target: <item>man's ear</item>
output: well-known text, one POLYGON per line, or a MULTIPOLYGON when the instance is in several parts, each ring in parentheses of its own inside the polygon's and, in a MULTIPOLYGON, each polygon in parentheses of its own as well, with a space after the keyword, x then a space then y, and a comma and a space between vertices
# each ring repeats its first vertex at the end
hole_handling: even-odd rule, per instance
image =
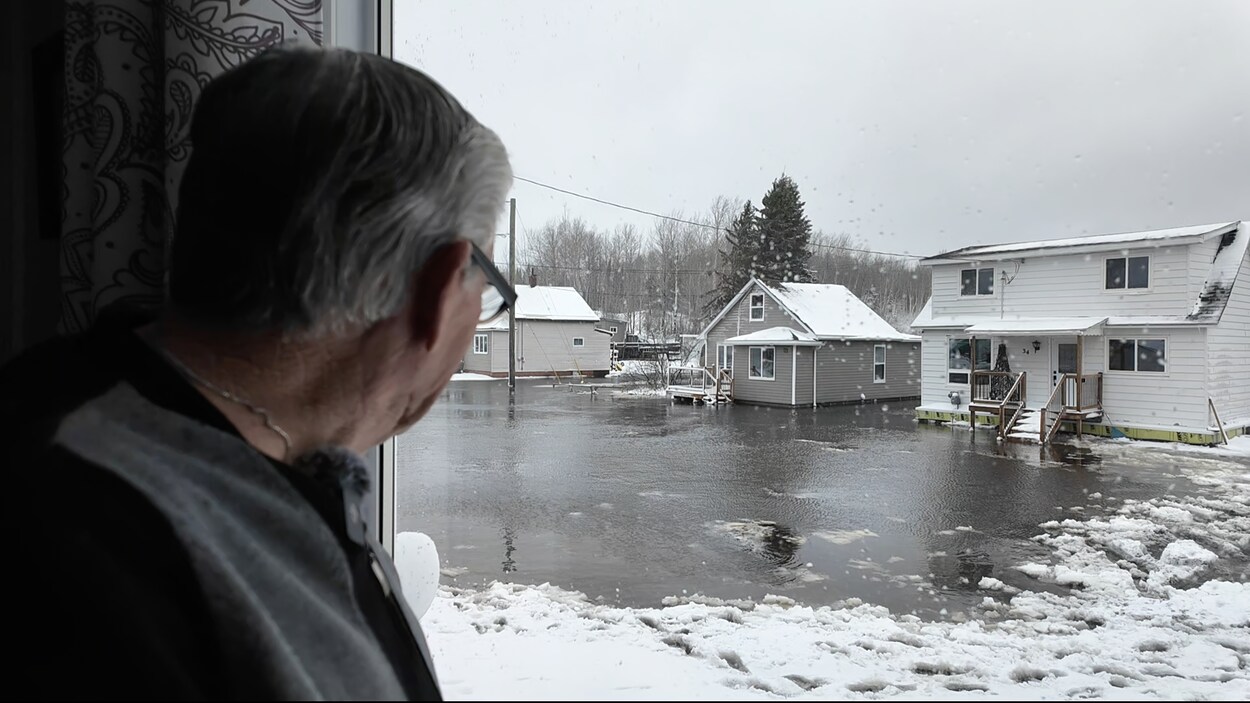
POLYGON ((413 339, 429 349, 439 340, 446 316, 455 312, 451 309, 458 287, 463 286, 463 274, 471 256, 471 245, 465 241, 455 241, 436 250, 417 274, 411 288, 414 296, 411 308, 412 329, 413 339))

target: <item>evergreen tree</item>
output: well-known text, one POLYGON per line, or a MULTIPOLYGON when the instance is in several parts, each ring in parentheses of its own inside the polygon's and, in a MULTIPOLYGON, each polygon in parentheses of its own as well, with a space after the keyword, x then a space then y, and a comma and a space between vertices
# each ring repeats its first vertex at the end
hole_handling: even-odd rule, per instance
POLYGON ((788 175, 782 174, 773 184, 762 200, 758 221, 759 238, 762 245, 758 255, 757 275, 767 283, 810 282, 815 279, 809 266, 812 226, 805 214, 797 185, 788 175))
POLYGON ((716 285, 709 293, 705 311, 710 316, 717 315, 757 272, 760 247, 760 242, 757 213, 751 202, 747 201, 738 217, 733 222, 725 235, 725 239, 728 244, 728 250, 722 252, 716 285))

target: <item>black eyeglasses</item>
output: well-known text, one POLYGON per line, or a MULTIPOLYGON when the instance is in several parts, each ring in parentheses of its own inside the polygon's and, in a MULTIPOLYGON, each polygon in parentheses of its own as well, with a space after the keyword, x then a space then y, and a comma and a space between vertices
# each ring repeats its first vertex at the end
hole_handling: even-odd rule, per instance
POLYGON ((472 247, 472 261, 483 271, 488 283, 483 292, 481 311, 479 322, 488 322, 497 318, 515 304, 517 293, 500 272, 491 259, 474 243, 470 242, 472 247))

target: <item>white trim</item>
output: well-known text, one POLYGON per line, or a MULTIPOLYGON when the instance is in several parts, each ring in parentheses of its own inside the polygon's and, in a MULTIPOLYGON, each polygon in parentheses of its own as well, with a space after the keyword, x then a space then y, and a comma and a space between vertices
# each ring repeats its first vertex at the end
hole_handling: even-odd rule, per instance
MULTIPOLYGON (((1212 225, 1210 230, 1193 234, 1180 234, 1163 237, 1146 237, 1125 239, 1120 241, 1074 242, 1070 239, 1061 240, 1071 243, 1054 245, 1052 240, 1044 240, 1022 243, 983 245, 974 245, 921 259, 918 264, 924 266, 1002 261, 1060 254, 1118 252, 1130 248, 1183 246, 1203 242, 1217 236, 1221 236, 1238 227, 1240 221, 1212 225), (1020 247, 1004 251, 983 251, 978 249, 990 249, 1003 246, 1020 247)), ((1111 235, 1094 235, 1088 239, 1101 239, 1111 235)), ((1160 230, 1150 230, 1138 234, 1147 235, 1160 230)))
POLYGON ((791 406, 797 405, 797 352, 798 346, 792 346, 792 383, 791 392, 792 390, 791 406))
POLYGON ((1101 271, 1101 277, 1103 281, 1103 292, 1118 295, 1128 294, 1135 295, 1153 292, 1154 273, 1153 268, 1153 256, 1148 253, 1131 253, 1125 254, 1118 253, 1113 256, 1104 256, 1101 271), (1147 268, 1148 286, 1139 288, 1128 288, 1128 258, 1147 258, 1147 268), (1106 266, 1108 261, 1117 259, 1125 260, 1124 288, 1106 288, 1106 266))
POLYGON ((1171 341, 1169 335, 1145 334, 1133 334, 1135 335, 1113 336, 1108 335, 1104 337, 1102 364, 1106 375, 1125 376, 1148 379, 1153 378, 1170 378, 1171 341), (1138 359, 1134 356, 1134 370, 1112 370, 1110 362, 1110 342, 1114 340, 1118 341, 1133 340, 1144 340, 1164 340, 1164 370, 1159 372, 1153 371, 1141 371, 1136 369, 1138 359))
MULTIPOLYGON (((873 383, 886 383, 888 378, 887 373, 887 361, 888 349, 887 345, 883 343, 874 345, 873 350, 873 383), (882 360, 880 364, 882 368, 882 378, 877 379, 876 374, 876 367, 877 365, 875 352, 877 348, 882 348, 882 360)), ((948 347, 948 358, 949 356, 949 345, 948 347)), ((948 362, 949 365, 949 357, 948 362)))
POLYGON ((971 268, 961 268, 959 271, 958 281, 959 293, 958 297, 963 299, 980 298, 987 298, 994 297, 997 292, 994 277, 997 270, 996 266, 985 266, 975 265, 971 268), (971 294, 963 294, 963 280, 962 273, 967 270, 972 270, 976 272, 974 283, 974 292, 971 294), (984 270, 990 270, 991 292, 984 294, 979 292, 980 273, 984 270))
MULTIPOLYGON (((971 373, 976 370, 976 347, 970 347, 970 369, 951 369, 950 364, 950 342, 958 340, 971 341, 971 335, 946 335, 945 353, 947 364, 945 375, 946 384, 950 386, 964 387, 970 384, 972 380, 971 373), (950 373, 968 373, 968 380, 963 382, 950 381, 950 373)), ((978 336, 976 341, 984 341, 990 345, 991 369, 993 358, 993 351, 992 336, 978 336)))
POLYGON ((572 337, 572 347, 577 348, 585 348, 585 337, 572 337))
POLYGON ((769 381, 776 381, 776 348, 773 344, 764 346, 756 346, 748 347, 748 357, 747 361, 748 371, 748 380, 769 381), (761 349, 761 356, 760 371, 764 368, 763 359, 763 350, 767 349, 772 351, 774 364, 772 376, 767 377, 760 375, 753 375, 751 365, 751 352, 756 349, 761 349))
POLYGON ((618 327, 616 326, 610 326, 609 328, 611 333, 615 336, 618 332, 618 327))
POLYGON ((473 341, 472 353, 476 355, 488 355, 490 352, 490 337, 489 333, 475 333, 473 341))
POLYGON ((813 347, 812 374, 812 407, 817 408, 817 384, 816 380, 817 376, 817 354, 820 346, 816 347, 813 347))
MULTIPOLYGON (((731 310, 735 310, 750 289, 758 285, 760 289, 767 293, 781 309, 797 322, 809 333, 815 336, 814 330, 772 292, 770 288, 757 278, 751 278, 744 286, 711 321, 698 336, 707 337, 710 331, 726 317, 731 310)), ((733 336, 741 335, 741 317, 737 314, 738 328, 733 336)))
POLYGON ((765 320, 765 316, 766 294, 762 292, 758 293, 751 293, 749 299, 748 321, 752 322, 765 320), (761 298, 758 308, 761 315, 757 318, 754 313, 757 308, 754 301, 757 296, 761 298))

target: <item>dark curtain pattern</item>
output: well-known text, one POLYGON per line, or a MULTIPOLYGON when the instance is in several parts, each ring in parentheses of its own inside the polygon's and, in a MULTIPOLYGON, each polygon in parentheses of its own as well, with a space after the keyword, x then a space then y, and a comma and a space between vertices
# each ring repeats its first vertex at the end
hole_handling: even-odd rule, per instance
POLYGON ((153 306, 163 297, 167 244, 173 229, 178 184, 189 153, 188 135, 192 110, 204 85, 214 76, 275 44, 287 41, 321 43, 322 0, 71 0, 67 5, 65 40, 65 83, 62 145, 61 332, 74 332, 90 327, 98 311, 116 302, 153 306))

